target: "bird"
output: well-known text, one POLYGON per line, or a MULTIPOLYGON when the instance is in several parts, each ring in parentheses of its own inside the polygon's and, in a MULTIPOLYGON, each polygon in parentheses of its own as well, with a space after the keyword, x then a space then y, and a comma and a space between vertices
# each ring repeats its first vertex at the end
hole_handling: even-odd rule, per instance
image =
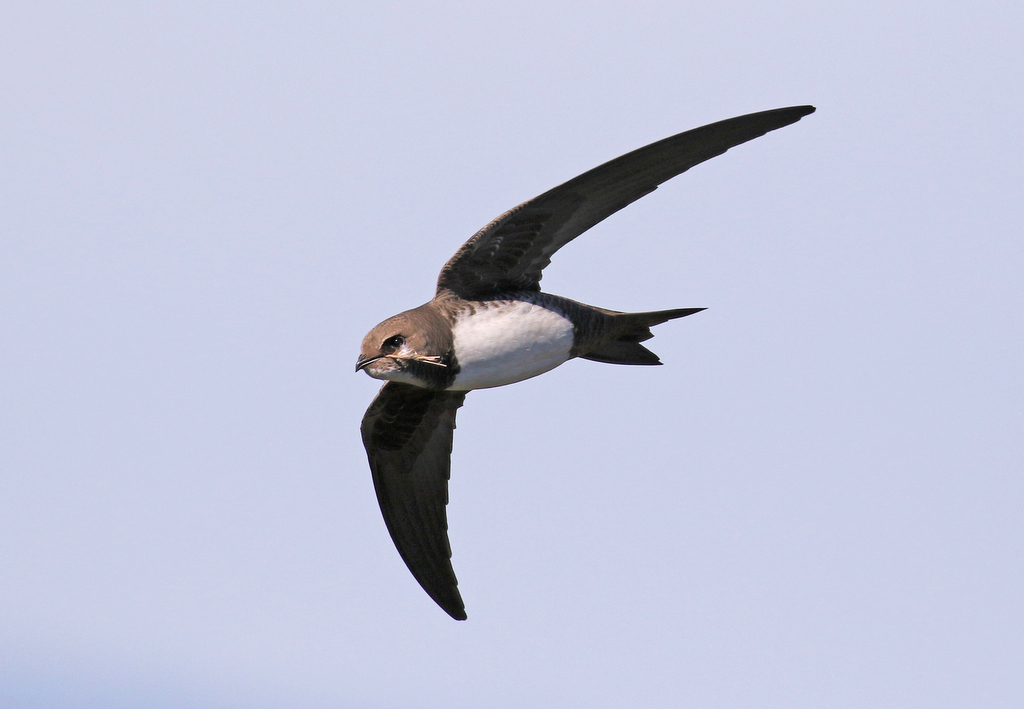
POLYGON ((743 115, 680 133, 613 159, 503 213, 471 237, 441 269, 434 297, 427 303, 388 318, 371 329, 362 341, 356 369, 385 382, 365 413, 360 428, 379 506, 391 537, 403 561, 427 594, 454 619, 468 618, 452 565, 446 511, 455 416, 469 391, 507 385, 540 375, 574 358, 624 365, 660 365, 659 357, 641 344, 652 337, 651 327, 705 310, 695 307, 636 313, 615 312, 540 291, 542 272, 558 249, 606 218, 656 189, 660 184, 731 148, 797 121, 815 111, 814 106, 793 106, 743 115))

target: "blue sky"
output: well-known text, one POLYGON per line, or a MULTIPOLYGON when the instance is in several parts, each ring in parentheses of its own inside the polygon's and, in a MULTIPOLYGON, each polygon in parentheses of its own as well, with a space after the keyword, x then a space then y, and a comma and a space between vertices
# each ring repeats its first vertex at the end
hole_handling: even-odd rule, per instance
POLYGON ((36 3, 0 10, 0 592, 0 707, 890 707, 1019 706, 1024 699, 1020 505, 1024 502, 1024 207, 1024 99, 1019 89, 1024 11, 1010 3, 374 3, 36 3), (363 333, 383 318, 430 299, 439 268, 464 240, 502 211, 610 158, 677 132, 743 113, 807 102, 819 112, 688 172, 566 246, 545 273, 545 290, 618 311, 705 306, 707 312, 659 327, 650 345, 666 366, 634 369, 577 361, 515 387, 471 393, 458 418, 449 509, 453 558, 470 619, 456 624, 423 595, 395 552, 377 509, 357 425, 378 384, 351 371, 363 333))

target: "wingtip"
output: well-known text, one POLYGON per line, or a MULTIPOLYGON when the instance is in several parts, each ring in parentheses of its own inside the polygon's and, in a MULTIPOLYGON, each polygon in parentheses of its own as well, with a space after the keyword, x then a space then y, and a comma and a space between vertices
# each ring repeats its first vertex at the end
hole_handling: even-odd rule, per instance
POLYGON ((816 111, 816 107, 808 104, 809 105, 800 105, 777 109, 778 111, 782 111, 796 113, 801 117, 808 115, 816 111))
POLYGON ((467 619, 464 602, 458 589, 453 575, 452 577, 453 585, 439 593, 436 588, 429 588, 419 579, 421 585, 433 601, 453 619, 461 621, 467 619))
POLYGON ((463 605, 460 602, 458 605, 454 604, 443 604, 434 599, 438 604, 438 606, 448 614, 452 618, 458 621, 463 621, 467 619, 467 614, 463 605))
POLYGON ((788 125, 796 122, 804 117, 813 113, 816 111, 816 107, 811 105, 799 105, 775 109, 764 112, 758 115, 775 116, 785 122, 781 125, 788 125))

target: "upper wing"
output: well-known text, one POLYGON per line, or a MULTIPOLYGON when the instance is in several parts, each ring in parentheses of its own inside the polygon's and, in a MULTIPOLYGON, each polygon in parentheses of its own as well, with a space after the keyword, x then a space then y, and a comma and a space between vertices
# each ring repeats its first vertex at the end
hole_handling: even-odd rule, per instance
POLYGON ((457 409, 463 404, 466 392, 433 391, 400 383, 386 382, 367 410, 361 423, 361 434, 367 453, 379 504, 389 532, 401 556, 414 576, 431 598, 455 619, 463 620, 467 617, 450 560, 451 552, 447 534, 446 509, 453 433, 457 409))
POLYGON ((607 217, 657 188, 660 184, 702 162, 721 154, 730 148, 797 121, 815 110, 813 106, 798 106, 750 114, 718 122, 664 139, 607 162, 506 212, 469 239, 441 270, 437 286, 438 293, 448 290, 464 298, 476 298, 501 291, 538 290, 542 271, 558 249, 607 217))

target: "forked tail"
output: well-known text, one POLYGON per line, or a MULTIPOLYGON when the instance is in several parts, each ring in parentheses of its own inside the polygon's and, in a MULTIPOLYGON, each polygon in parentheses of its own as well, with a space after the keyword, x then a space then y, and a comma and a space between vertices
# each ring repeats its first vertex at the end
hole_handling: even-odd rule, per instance
POLYGON ((579 357, 589 360, 615 364, 644 365, 658 365, 662 364, 658 356, 640 343, 654 337, 650 328, 668 321, 688 316, 701 311, 706 308, 684 308, 668 310, 638 313, 622 313, 600 309, 611 318, 609 339, 579 357))

